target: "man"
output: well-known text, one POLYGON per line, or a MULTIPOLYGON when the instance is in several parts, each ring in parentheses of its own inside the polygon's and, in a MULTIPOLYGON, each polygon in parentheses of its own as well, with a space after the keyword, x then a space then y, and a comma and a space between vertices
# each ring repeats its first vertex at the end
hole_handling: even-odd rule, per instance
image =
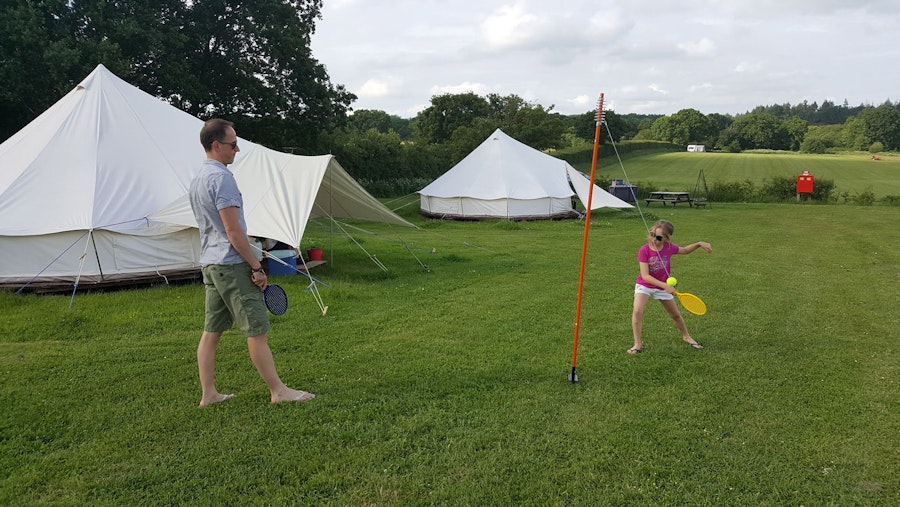
POLYGON ((232 173, 226 167, 233 162, 238 151, 237 136, 232 123, 221 119, 211 119, 205 123, 200 132, 200 139, 207 158, 190 186, 189 196, 194 215, 198 224, 201 238, 201 256, 200 261, 206 293, 206 308, 204 328, 197 351, 200 379, 202 390, 201 407, 233 399, 234 394, 220 394, 215 387, 214 374, 217 347, 222 333, 237 323, 238 327, 248 338, 248 347, 251 360, 270 390, 272 404, 290 401, 304 402, 314 398, 313 394, 289 388, 279 378, 267 339, 269 324, 262 291, 267 287, 267 276, 250 244, 244 219, 242 198, 232 173))

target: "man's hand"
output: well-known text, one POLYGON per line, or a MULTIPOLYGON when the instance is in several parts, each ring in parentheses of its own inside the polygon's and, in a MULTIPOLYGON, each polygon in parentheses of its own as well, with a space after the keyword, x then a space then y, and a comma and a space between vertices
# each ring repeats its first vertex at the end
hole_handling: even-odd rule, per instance
POLYGON ((264 271, 253 271, 251 274, 251 278, 254 284, 260 288, 261 290, 265 290, 267 286, 267 277, 264 271))

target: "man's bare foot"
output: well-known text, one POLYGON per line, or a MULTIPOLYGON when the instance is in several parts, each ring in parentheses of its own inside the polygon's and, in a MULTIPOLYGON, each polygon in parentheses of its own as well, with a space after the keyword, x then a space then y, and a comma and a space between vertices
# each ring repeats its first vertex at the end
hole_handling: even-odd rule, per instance
POLYGON ((210 399, 202 398, 199 407, 205 407, 213 404, 220 403, 227 401, 234 398, 235 394, 224 394, 216 393, 208 398, 210 399))
POLYGON ((305 402, 315 398, 314 394, 302 391, 291 389, 286 389, 283 393, 273 394, 271 398, 271 402, 272 404, 287 402, 305 402))

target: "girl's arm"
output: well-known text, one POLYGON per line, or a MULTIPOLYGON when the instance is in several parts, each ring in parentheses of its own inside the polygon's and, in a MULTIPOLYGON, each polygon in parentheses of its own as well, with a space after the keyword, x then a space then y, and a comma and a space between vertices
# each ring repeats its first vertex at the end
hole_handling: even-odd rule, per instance
POLYGON ((667 284, 663 281, 657 279, 651 275, 650 276, 649 264, 645 262, 639 262, 641 277, 645 282, 649 283, 658 287, 670 293, 675 293, 675 288, 667 284))
POLYGON ((689 245, 679 248, 678 254, 689 254, 698 249, 701 248, 710 253, 712 252, 712 248, 710 244, 706 242, 699 242, 689 245))

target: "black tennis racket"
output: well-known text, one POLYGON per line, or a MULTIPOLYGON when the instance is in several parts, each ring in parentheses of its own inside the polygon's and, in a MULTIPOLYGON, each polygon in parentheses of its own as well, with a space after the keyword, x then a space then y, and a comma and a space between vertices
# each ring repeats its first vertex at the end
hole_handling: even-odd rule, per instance
POLYGON ((264 296, 266 307, 273 315, 280 316, 285 314, 288 308, 288 299, 286 293, 282 287, 276 284, 269 284, 264 291, 264 296))

